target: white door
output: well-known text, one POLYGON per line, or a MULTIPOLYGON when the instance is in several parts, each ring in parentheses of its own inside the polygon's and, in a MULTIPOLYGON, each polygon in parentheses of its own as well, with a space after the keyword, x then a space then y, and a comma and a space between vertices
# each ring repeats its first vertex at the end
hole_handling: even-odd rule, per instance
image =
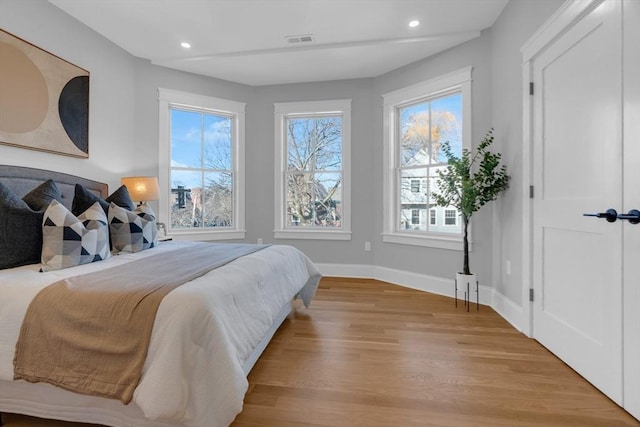
POLYGON ((532 221, 533 233, 532 260, 534 297, 533 310, 533 336, 540 342, 617 403, 623 405, 623 231, 640 235, 640 228, 633 229, 626 221, 607 222, 605 218, 585 217, 582 213, 597 213, 612 208, 622 213, 623 203, 622 12, 622 2, 615 0, 602 3, 574 25, 563 32, 532 61, 532 75, 534 83, 532 132, 533 136, 533 159, 532 172, 535 192, 532 221))
MULTIPOLYGON (((623 37, 624 54, 623 58, 624 76, 623 84, 624 102, 624 132, 623 136, 624 146, 624 213, 632 209, 640 210, 640 8, 640 2, 636 0, 625 0, 623 4, 624 17, 623 26, 624 30, 623 37)), ((640 420, 640 224, 631 224, 625 221, 623 225, 624 243, 623 247, 624 255, 623 281, 624 313, 623 340, 624 408, 640 420)))

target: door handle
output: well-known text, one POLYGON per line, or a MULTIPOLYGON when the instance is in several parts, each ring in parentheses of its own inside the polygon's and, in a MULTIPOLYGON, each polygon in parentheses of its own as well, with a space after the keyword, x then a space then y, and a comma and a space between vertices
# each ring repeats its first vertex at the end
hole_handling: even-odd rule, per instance
POLYGON ((640 211, 635 209, 631 209, 627 214, 621 214, 617 215, 617 218, 623 220, 627 220, 632 224, 636 224, 640 223, 640 211))
POLYGON ((590 216, 600 218, 605 218, 608 222, 612 223, 616 221, 619 217, 617 211, 614 209, 609 209, 605 212, 597 213, 584 213, 583 216, 590 216))

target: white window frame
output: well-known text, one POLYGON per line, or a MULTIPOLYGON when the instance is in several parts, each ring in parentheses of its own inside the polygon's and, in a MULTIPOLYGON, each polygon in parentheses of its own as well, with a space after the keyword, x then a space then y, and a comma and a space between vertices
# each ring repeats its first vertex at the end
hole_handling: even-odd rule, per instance
POLYGON ((400 193, 396 184, 397 176, 398 151, 395 140, 399 124, 398 110, 401 106, 427 98, 431 98, 449 93, 453 90, 459 90, 462 94, 462 132, 463 148, 470 149, 472 112, 471 107, 471 95, 472 67, 468 67, 410 86, 383 94, 383 155, 384 177, 383 188, 384 220, 382 237, 384 242, 457 250, 463 251, 462 235, 448 235, 440 233, 425 233, 405 232, 399 229, 399 208, 400 193))
POLYGON ((274 166, 275 172, 275 214, 274 237, 278 239, 309 239, 332 240, 351 240, 351 203, 350 186, 351 178, 350 174, 351 164, 350 160, 351 132, 351 99, 335 100, 274 103, 275 153, 274 166), (286 185, 287 147, 286 118, 297 115, 306 116, 317 114, 333 114, 342 116, 342 218, 342 227, 338 229, 324 228, 298 230, 286 227, 285 217, 286 211, 286 185))
POLYGON ((159 108, 159 177, 160 194, 159 207, 159 219, 170 228, 170 191, 171 187, 170 178, 171 156, 170 133, 171 118, 170 111, 171 107, 180 107, 202 109, 231 116, 235 130, 232 150, 233 186, 233 226, 220 230, 212 228, 186 229, 174 229, 168 228, 167 232, 173 237, 194 240, 213 240, 244 239, 246 234, 245 223, 245 103, 168 89, 158 88, 159 108))
POLYGON ((431 208, 429 210, 429 221, 430 225, 436 225, 437 227, 437 209, 431 208))
POLYGON ((443 225, 446 226, 453 227, 458 225, 458 213, 457 209, 445 209, 443 215, 444 221, 443 225), (453 218, 453 222, 452 224, 448 224, 446 220, 453 218), (453 216, 449 215, 453 212, 453 216))

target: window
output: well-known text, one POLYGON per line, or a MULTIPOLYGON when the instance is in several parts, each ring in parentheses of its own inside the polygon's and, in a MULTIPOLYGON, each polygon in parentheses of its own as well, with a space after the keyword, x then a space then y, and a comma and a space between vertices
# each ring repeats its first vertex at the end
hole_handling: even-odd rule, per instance
POLYGON ((455 249, 462 249, 460 221, 457 221, 457 210, 452 220, 450 214, 451 207, 438 207, 430 195, 437 187, 438 171, 446 168, 446 159, 441 151, 442 144, 447 141, 455 152, 461 155, 463 148, 469 148, 471 109, 470 95, 471 87, 471 67, 384 95, 384 195, 385 215, 383 240, 388 242, 455 249), (413 222, 416 210, 424 218, 423 222, 413 222), (439 226, 436 218, 441 215, 444 219, 439 226))
POLYGON ((453 226, 457 225, 457 219, 458 215, 457 210, 453 209, 446 209, 444 213, 444 224, 450 226, 454 225, 453 226))
POLYGON ((437 213, 436 209, 430 209, 430 225, 437 225, 437 213))
POLYGON ((160 169, 159 180, 161 189, 160 220, 166 224, 171 235, 187 235, 191 238, 212 240, 221 239, 236 239, 244 237, 244 173, 243 169, 244 155, 244 103, 168 90, 159 89, 160 103, 160 169))
POLYGON ((280 103, 275 104, 275 115, 276 175, 275 179, 276 199, 275 238, 331 239, 342 240, 350 240, 350 170, 350 100, 280 103))
POLYGON ((420 191, 420 184, 421 180, 417 179, 412 179, 411 182, 411 192, 414 193, 419 193, 420 191))
POLYGON ((412 209, 412 219, 411 221, 413 225, 419 225, 420 223, 420 210, 418 209, 412 209))

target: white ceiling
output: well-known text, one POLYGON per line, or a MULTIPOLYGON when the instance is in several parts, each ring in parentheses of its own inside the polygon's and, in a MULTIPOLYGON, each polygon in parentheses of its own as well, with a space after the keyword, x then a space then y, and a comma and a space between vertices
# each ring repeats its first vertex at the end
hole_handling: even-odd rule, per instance
POLYGON ((509 0, 48 0, 53 4, 135 56, 149 59, 153 64, 250 85, 261 85, 374 77, 478 37, 481 31, 493 24, 509 0), (314 41, 307 43, 289 43, 285 36, 313 35, 314 41), (422 23, 417 27, 409 29, 408 22, 415 18, 422 23), (185 40, 193 47, 187 51, 179 45, 185 40))

